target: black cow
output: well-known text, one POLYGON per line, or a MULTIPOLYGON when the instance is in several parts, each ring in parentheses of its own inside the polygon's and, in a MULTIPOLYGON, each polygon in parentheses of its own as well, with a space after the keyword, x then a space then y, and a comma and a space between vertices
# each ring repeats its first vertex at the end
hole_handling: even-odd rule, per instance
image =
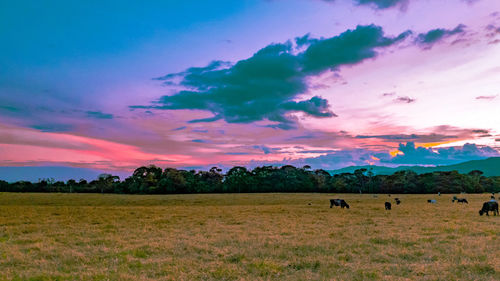
POLYGON ((398 206, 401 202, 399 198, 395 198, 395 201, 398 206))
POLYGON ((391 210, 391 203, 389 202, 385 202, 385 210, 391 210))
POLYGON ((349 209, 349 205, 346 203, 344 199, 330 199, 330 208, 332 208, 334 206, 340 206, 342 208, 346 207, 345 208, 349 209))
POLYGON ((481 210, 479 210, 479 213, 481 217, 485 212, 488 217, 489 215, 488 211, 492 211, 495 216, 499 214, 499 206, 497 202, 492 201, 488 201, 488 202, 483 203, 483 206, 481 210))
POLYGON ((330 208, 332 208, 334 206, 340 206, 340 200, 342 199, 330 199, 330 208))
POLYGON ((350 206, 346 203, 347 202, 342 199, 340 204, 341 208, 345 208, 344 207, 348 209, 349 209, 350 206))
POLYGON ((464 198, 458 198, 457 201, 459 203, 464 203, 468 204, 468 201, 464 198))

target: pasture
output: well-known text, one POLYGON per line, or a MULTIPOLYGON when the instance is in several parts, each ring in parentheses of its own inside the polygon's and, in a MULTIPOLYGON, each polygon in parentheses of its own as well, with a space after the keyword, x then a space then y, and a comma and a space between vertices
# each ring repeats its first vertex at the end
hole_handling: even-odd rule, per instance
POLYGON ((483 202, 489 200, 489 194, 464 195, 470 204, 451 203, 452 195, 380 195, 376 198, 369 194, 242 194, 150 195, 0 193, 0 280, 416 280, 500 280, 500 216, 479 216, 478 212, 483 202), (343 198, 349 203, 351 209, 329 208, 331 198, 343 198), (385 210, 384 201, 392 202, 392 211, 385 210), (426 199, 436 199, 438 204, 428 204, 426 199), (401 206, 394 203, 395 197, 401 198, 401 206))

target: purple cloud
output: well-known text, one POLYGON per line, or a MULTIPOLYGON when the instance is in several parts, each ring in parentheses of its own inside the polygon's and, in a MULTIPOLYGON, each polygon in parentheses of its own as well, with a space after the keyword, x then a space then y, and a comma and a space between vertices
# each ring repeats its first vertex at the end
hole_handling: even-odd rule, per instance
POLYGON ((412 103, 416 101, 416 99, 408 97, 409 96, 400 96, 393 100, 398 103, 412 103))
POLYGON ((372 164, 391 167, 395 167, 401 165, 421 165, 428 166, 457 164, 466 161, 484 159, 490 157, 499 157, 500 153, 494 148, 487 146, 478 146, 474 144, 467 143, 460 147, 434 148, 416 147, 412 141, 405 144, 400 143, 399 150, 403 153, 393 157, 386 151, 378 151, 366 149, 355 149, 335 151, 316 157, 296 159, 284 159, 281 161, 272 162, 266 161, 251 161, 248 166, 253 167, 264 165, 284 165, 288 164, 300 167, 305 165, 309 165, 315 169, 322 168, 320 169, 332 170, 352 166, 359 166, 372 164))
POLYGON ((474 144, 467 143, 460 147, 435 148, 415 147, 414 142, 407 142, 409 143, 399 145, 399 149, 403 154, 395 157, 386 162, 390 163, 399 164, 432 165, 441 165, 454 164, 466 161, 482 159, 489 157, 496 157, 500 156, 500 153, 496 150, 488 146, 481 147, 474 144))
POLYGON ((498 95, 492 95, 490 96, 478 96, 474 99, 479 100, 491 100, 495 99, 498 95))

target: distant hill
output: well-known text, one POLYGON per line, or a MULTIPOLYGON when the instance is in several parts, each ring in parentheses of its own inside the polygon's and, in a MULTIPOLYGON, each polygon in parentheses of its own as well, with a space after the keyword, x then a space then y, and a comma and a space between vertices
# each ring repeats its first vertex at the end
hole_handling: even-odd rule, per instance
POLYGON ((65 181, 72 179, 78 181, 83 178, 88 181, 96 179, 101 173, 109 173, 120 176, 121 180, 130 175, 130 173, 113 171, 105 171, 83 168, 56 166, 24 166, 22 167, 0 167, 0 179, 9 182, 14 182, 22 180, 27 181, 36 182, 40 179, 53 178, 57 181, 65 181))
POLYGON ((364 166, 353 166, 347 167, 340 169, 328 171, 332 174, 349 173, 353 173, 355 170, 363 168, 368 169, 372 169, 373 173, 383 175, 392 174, 397 171, 406 170, 411 170, 419 174, 424 173, 428 173, 438 171, 451 171, 456 170, 461 173, 467 173, 473 170, 480 170, 484 172, 484 176, 500 176, 500 157, 492 157, 487 159, 479 160, 475 160, 464 162, 458 164, 441 166, 430 167, 418 166, 401 166, 392 168, 390 167, 368 165, 364 166))

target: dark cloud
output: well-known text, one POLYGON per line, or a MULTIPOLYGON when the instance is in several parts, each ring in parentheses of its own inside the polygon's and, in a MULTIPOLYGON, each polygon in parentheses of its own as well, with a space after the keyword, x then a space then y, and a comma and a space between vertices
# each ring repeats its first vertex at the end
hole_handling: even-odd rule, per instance
POLYGON ((373 138, 380 139, 391 142, 402 141, 417 141, 426 143, 429 142, 439 142, 443 141, 457 138, 459 136, 451 135, 433 134, 417 135, 419 134, 399 134, 377 135, 361 135, 355 136, 355 138, 362 139, 369 139, 373 138))
POLYGON ((500 39, 495 39, 499 34, 500 36, 500 27, 499 27, 494 24, 488 24, 485 28, 486 33, 486 37, 490 38, 493 40, 488 43, 491 44, 495 44, 494 42, 499 40, 500 39))
POLYGON ((192 132, 203 133, 208 133, 208 130, 204 129, 193 129, 192 132))
POLYGON ((500 27, 497 27, 493 24, 488 24, 485 28, 485 30, 490 31, 492 31, 496 33, 500 33, 500 27))
MULTIPOLYGON (((404 9, 407 7, 409 0, 353 0, 354 4, 358 6, 369 6, 374 9, 386 9, 396 7, 401 7, 399 8, 404 9)), ((337 0, 324 0, 322 1, 330 2, 334 2, 337 0)))
POLYGON ((297 101, 298 97, 311 89, 306 78, 331 70, 336 70, 345 65, 352 65, 377 56, 377 49, 390 46, 406 38, 411 32, 405 32, 395 37, 386 37, 381 27, 372 25, 358 27, 331 38, 311 39, 308 35, 296 39, 296 45, 290 42, 268 45, 249 58, 232 64, 216 60, 205 67, 194 67, 180 73, 169 74, 157 79, 172 85, 173 81, 184 89, 162 97, 151 106, 130 106, 131 109, 137 108, 171 110, 186 109, 211 111, 213 117, 191 120, 191 123, 216 121, 222 119, 229 123, 248 123, 265 120, 275 123, 272 127, 287 129, 295 128, 296 118, 290 113, 299 112, 314 117, 322 118, 336 116, 331 110, 327 100, 317 96, 305 100, 297 101), (301 51, 295 47, 300 45, 301 51))
POLYGON ((408 97, 409 96, 400 96, 393 100, 396 102, 401 103, 412 103, 416 101, 416 99, 408 97))
POLYGON ((14 112, 18 112, 22 111, 20 109, 16 107, 3 105, 4 106, 0 106, 0 111, 14 112))
POLYGON ((466 26, 462 24, 460 24, 455 28, 451 30, 440 28, 431 30, 426 33, 421 33, 416 37, 415 42, 425 48, 429 48, 431 47, 436 43, 445 38, 453 35, 460 34, 465 32, 465 30, 464 30, 466 26))
POLYGON ((379 9, 385 9, 394 7, 399 6, 402 8, 406 7, 408 3, 408 0, 355 0, 354 2, 358 5, 368 5, 374 8, 379 9))
POLYGON ((368 26, 359 26, 354 30, 348 30, 338 36, 326 39, 308 39, 308 48, 298 57, 303 57, 302 63, 304 71, 313 74, 317 74, 327 70, 334 70, 343 65, 347 65, 359 63, 365 59, 376 57, 377 53, 375 48, 386 47, 392 45, 408 37, 411 33, 409 30, 396 37, 385 37, 382 28, 374 25, 368 26))
POLYGON ((182 126, 171 130, 172 131, 178 131, 183 130, 187 128, 186 126, 182 126))
POLYGON ((389 96, 393 96, 397 93, 393 92, 389 92, 387 93, 383 93, 382 96, 385 97, 389 96))
POLYGON ((309 134, 298 136, 291 137, 286 140, 293 140, 291 141, 295 140, 308 139, 313 139, 317 136, 316 135, 312 133, 310 134, 309 134))
POLYGON ((59 124, 55 123, 53 124, 48 123, 44 124, 39 124, 28 126, 31 128, 44 132, 68 132, 73 130, 73 126, 68 124, 59 124))
POLYGON ((492 95, 490 96, 478 96, 474 99, 479 100, 491 100, 495 99, 498 95, 492 95))
POLYGON ((330 153, 334 153, 337 151, 333 150, 302 150, 297 152, 298 153, 304 153, 319 154, 330 153))
MULTIPOLYGON (((408 6, 410 0, 352 0, 356 6, 362 6, 364 5, 369 6, 374 9, 380 10, 398 7, 402 10, 405 10, 408 6)), ((461 1, 471 5, 481 0, 461 0, 461 1)), ((324 0, 322 1, 329 2, 334 2, 337 0, 324 0)), ((495 15, 498 13, 494 13, 491 15, 495 15)))
POLYGON ((113 114, 109 114, 103 113, 100 111, 87 111, 85 112, 87 116, 87 117, 91 118, 102 119, 112 119, 114 118, 113 114))
POLYGON ((325 117, 337 116, 337 115, 329 111, 329 106, 328 101, 317 96, 314 96, 309 100, 297 102, 287 102, 282 105, 285 110, 295 111, 299 111, 304 112, 312 116, 325 117))
POLYGON ((208 143, 208 141, 207 140, 197 139, 193 139, 192 142, 197 143, 208 143))
POLYGON ((224 155, 248 155, 251 153, 245 152, 228 152, 224 153, 224 155))
POLYGON ((271 148, 264 145, 256 145, 252 147, 255 149, 263 150, 264 154, 269 154, 276 150, 279 150, 279 148, 275 149, 276 148, 271 148))
POLYGON ((354 137, 356 138, 363 139, 374 138, 388 140, 401 140, 418 139, 419 137, 418 135, 412 134, 410 135, 358 135, 354 137))
POLYGON ((481 0, 461 0, 464 2, 470 5, 480 1, 481 0))

